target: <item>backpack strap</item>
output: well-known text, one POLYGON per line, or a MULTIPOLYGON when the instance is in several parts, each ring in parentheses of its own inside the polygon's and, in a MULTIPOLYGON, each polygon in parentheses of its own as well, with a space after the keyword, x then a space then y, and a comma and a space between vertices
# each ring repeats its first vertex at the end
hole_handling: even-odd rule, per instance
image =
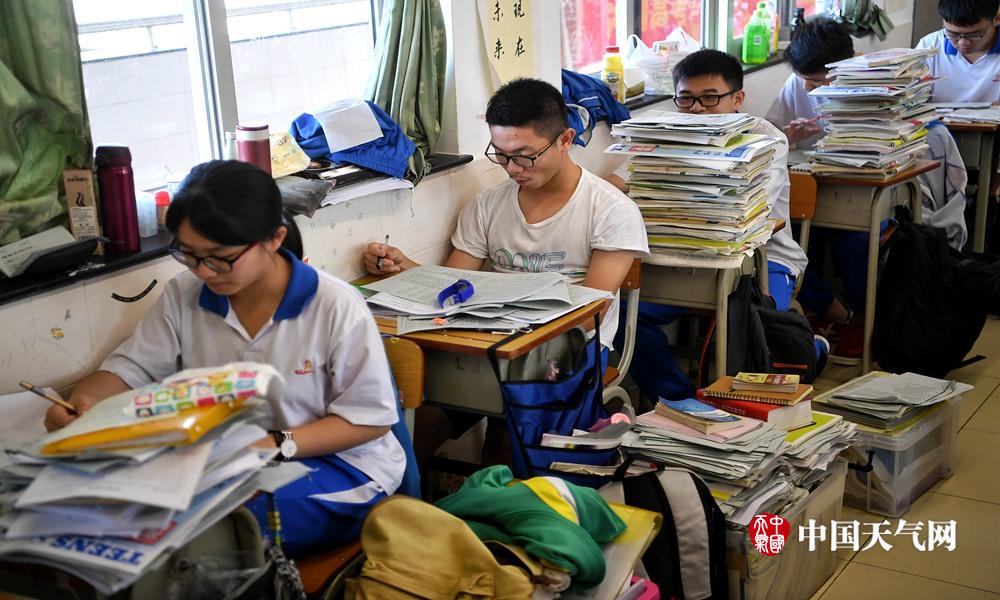
POLYGON ((709 526, 701 496, 695 484, 693 474, 685 470, 667 469, 657 474, 672 514, 675 530, 680 574, 685 597, 694 598, 709 598, 712 594, 712 590, 709 565, 711 564, 709 526))

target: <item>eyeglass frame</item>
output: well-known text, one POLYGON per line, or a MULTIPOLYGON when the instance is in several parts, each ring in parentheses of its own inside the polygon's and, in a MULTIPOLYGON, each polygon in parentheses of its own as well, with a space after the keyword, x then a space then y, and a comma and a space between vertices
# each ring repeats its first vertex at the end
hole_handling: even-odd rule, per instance
POLYGON ((679 108, 690 108, 694 106, 695 102, 699 103, 704 108, 708 108, 716 106, 719 104, 722 98, 732 95, 742 90, 739 89, 735 89, 723 94, 705 94, 698 96, 676 96, 672 99, 675 105, 679 108), (712 97, 717 98, 713 104, 706 104, 701 100, 704 98, 709 98, 712 97), (679 100, 690 100, 691 104, 687 106, 682 106, 679 100))
POLYGON ((965 33, 954 32, 950 31, 946 28, 942 28, 943 35, 950 41, 955 42, 960 41, 964 39, 972 43, 980 41, 986 37, 994 26, 992 23, 982 30, 977 32, 965 33))
POLYGON ((215 256, 210 256, 200 257, 180 249, 179 242, 175 236, 168 248, 169 255, 188 268, 194 270, 204 263, 207 268, 218 274, 222 274, 231 273, 235 268, 235 263, 252 249, 257 246, 261 242, 254 242, 250 244, 231 259, 215 256), (225 271, 221 271, 215 268, 205 260, 217 261, 228 265, 229 270, 225 271), (189 264, 181 257, 189 257, 195 261, 194 265, 189 264))
POLYGON ((484 155, 492 162, 500 166, 505 167, 511 162, 520 168, 525 169, 532 169, 535 165, 535 161, 551 147, 553 146, 558 139, 565 133, 561 132, 551 140, 544 148, 534 155, 511 155, 500 152, 489 152, 489 148, 493 145, 491 140, 488 144, 484 155), (524 166, 518 163, 515 159, 525 159, 531 161, 529 166, 524 166), (503 157, 504 162, 499 162, 498 157, 503 157))

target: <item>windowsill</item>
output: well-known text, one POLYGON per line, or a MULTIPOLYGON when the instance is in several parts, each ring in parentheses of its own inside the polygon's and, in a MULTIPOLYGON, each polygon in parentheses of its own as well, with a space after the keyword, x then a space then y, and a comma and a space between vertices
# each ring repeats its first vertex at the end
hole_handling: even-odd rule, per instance
MULTIPOLYGON (((0 279, 0 306, 60 288, 142 264, 165 256, 173 235, 165 230, 160 230, 156 236, 140 239, 140 251, 132 254, 110 254, 102 256, 92 256, 84 266, 44 276, 34 277, 22 276, 11 279, 0 279), (93 264, 85 270, 80 269, 93 264)), ((431 165, 430 174, 445 171, 472 162, 473 155, 440 153, 429 158, 431 165)))
POLYGON ((766 63, 750 65, 743 65, 744 76, 756 72, 781 64, 785 62, 783 50, 779 50, 774 56, 769 57, 766 63))

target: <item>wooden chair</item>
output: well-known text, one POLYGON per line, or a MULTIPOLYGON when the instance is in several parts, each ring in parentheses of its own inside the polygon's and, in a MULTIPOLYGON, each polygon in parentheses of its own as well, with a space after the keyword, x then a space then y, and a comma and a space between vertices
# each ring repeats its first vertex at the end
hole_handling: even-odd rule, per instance
POLYGON ((795 173, 790 173, 790 219, 801 221, 799 245, 806 253, 808 249, 808 243, 811 221, 815 215, 817 194, 817 181, 811 174, 795 173))
POLYGON ((623 347, 618 349, 621 357, 617 367, 608 366, 605 372, 603 399, 605 403, 616 397, 621 399, 624 403, 629 404, 630 399, 627 393, 620 384, 628 370, 634 352, 640 291, 641 259, 635 259, 620 288, 624 292, 625 298, 623 303, 626 317, 623 347))
MULTIPOLYGON (((305 592, 309 598, 328 600, 337 597, 343 588, 345 580, 359 570, 365 558, 359 538, 328 552, 296 560, 297 565, 305 592)), ((422 404, 424 379, 424 355, 422 349, 414 342, 396 337, 386 337, 384 341, 384 346, 398 391, 411 441, 413 437, 414 411, 422 404)))

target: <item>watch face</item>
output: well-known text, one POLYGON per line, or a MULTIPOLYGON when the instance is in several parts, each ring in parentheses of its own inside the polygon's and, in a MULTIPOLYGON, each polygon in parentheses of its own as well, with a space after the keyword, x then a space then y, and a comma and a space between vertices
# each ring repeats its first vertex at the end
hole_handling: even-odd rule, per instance
POLYGON ((295 442, 290 439, 285 439, 281 444, 279 448, 280 453, 285 459, 289 459, 293 457, 297 450, 297 446, 295 442))

